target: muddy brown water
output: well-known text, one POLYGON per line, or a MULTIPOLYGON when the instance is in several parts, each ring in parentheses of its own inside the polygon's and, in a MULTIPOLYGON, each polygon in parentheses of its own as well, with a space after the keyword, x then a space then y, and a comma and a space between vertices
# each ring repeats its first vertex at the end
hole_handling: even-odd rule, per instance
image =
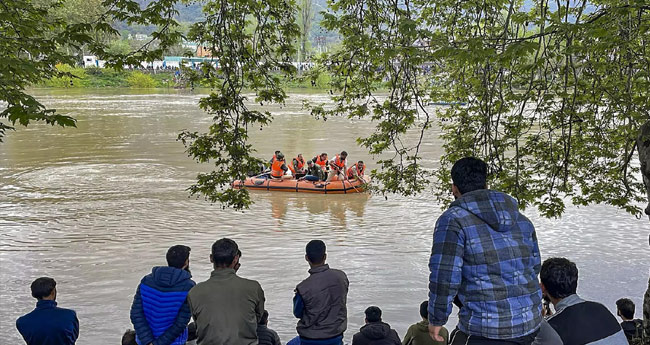
MULTIPOLYGON (((0 150, 0 343, 16 344, 21 342, 14 319, 34 308, 28 285, 38 276, 52 276, 58 281, 59 305, 77 310, 81 325, 80 344, 117 345, 124 330, 130 326, 129 309, 138 281, 156 265, 163 265, 166 249, 175 243, 192 246, 191 267, 196 282, 209 278, 209 247, 216 239, 227 236, 237 240, 243 253, 240 275, 260 281, 266 295, 271 327, 278 331, 284 343, 295 335, 295 320, 290 312, 294 286, 308 274, 303 247, 311 239, 323 239, 328 246, 328 261, 332 267, 343 269, 350 279, 348 339, 362 325, 364 308, 375 304, 384 310, 383 318, 403 336, 409 324, 419 321, 418 305, 427 298, 428 261, 433 227, 441 209, 429 192, 415 197, 367 195, 323 195, 258 192, 253 193, 254 206, 246 212, 237 212, 188 196, 186 190, 198 172, 209 169, 208 165, 198 165, 188 158, 176 137, 180 129, 205 130, 212 119, 196 106, 200 95, 186 91, 78 90, 38 90, 34 92, 49 106, 76 116, 79 128, 64 129, 38 124, 9 133, 0 150)), ((533 209, 525 212, 537 226, 542 257, 565 256, 575 261, 580 269, 579 291, 585 298, 600 301, 613 310, 616 298, 630 297, 640 306, 648 275, 648 222, 608 206, 569 207, 562 219, 542 219, 533 209)), ((285 107, 270 108, 276 119, 270 127, 254 131, 253 142, 261 157, 270 157, 277 147, 291 157, 299 152, 310 157, 321 151, 332 153, 345 149, 353 160, 362 159, 373 169, 373 158, 355 144, 355 138, 371 133, 373 126, 370 121, 333 118, 324 121, 311 118, 301 106, 303 99, 327 101, 327 95, 293 93, 285 107)), ((422 150, 426 165, 434 167, 442 153, 436 127, 427 136, 422 150)), ((457 320, 452 314, 448 326, 452 329, 457 320)))

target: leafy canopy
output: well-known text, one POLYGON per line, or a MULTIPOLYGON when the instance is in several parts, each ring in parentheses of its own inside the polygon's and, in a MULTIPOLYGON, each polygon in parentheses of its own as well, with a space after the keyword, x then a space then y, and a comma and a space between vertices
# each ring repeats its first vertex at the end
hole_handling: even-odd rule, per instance
MULTIPOLYGON (((374 172, 378 192, 408 195, 424 191, 434 180, 437 199, 448 202, 449 167, 460 157, 471 155, 485 159, 490 167, 490 186, 512 194, 523 206, 536 206, 545 216, 561 216, 567 200, 579 205, 604 202, 639 216, 643 192, 638 166, 632 162, 638 128, 650 118, 650 50, 650 7, 645 0, 537 0, 525 6, 522 0, 330 0, 321 25, 342 38, 340 48, 323 56, 313 78, 327 72, 335 108, 311 103, 312 114, 319 117, 338 116, 369 118, 377 125, 373 133, 357 141, 380 159, 374 172), (436 123, 441 127, 445 153, 434 170, 422 165, 421 145, 436 123), (445 108, 429 107, 431 102, 446 102, 452 105, 445 108)), ((302 37, 295 0, 219 0, 204 3, 202 20, 192 25, 188 37, 210 49, 215 59, 190 75, 192 82, 212 88, 211 94, 200 101, 199 105, 215 119, 206 133, 184 132, 177 137, 186 145, 188 154, 198 161, 215 164, 214 172, 199 175, 190 192, 238 209, 247 207, 251 202, 248 192, 229 188, 231 180, 244 177, 260 163, 248 141, 248 130, 271 123, 271 113, 249 109, 250 102, 283 103, 286 97, 281 81, 296 74, 290 62, 302 37), (254 92, 254 100, 244 96, 245 89, 254 92)), ((182 38, 176 20, 178 0, 157 0, 144 7, 132 0, 105 0, 105 13, 92 23, 71 23, 28 0, 6 0, 0 4, 0 97, 9 104, 0 116, 24 125, 34 120, 73 127, 74 120, 46 108, 23 91, 27 85, 66 74, 53 66, 75 62, 69 47, 79 50, 84 46, 117 68, 156 59, 182 38), (152 40, 136 50, 109 49, 93 36, 98 32, 115 33, 110 24, 113 20, 157 27, 152 40)), ((10 126, 0 123, 0 136, 10 126)))

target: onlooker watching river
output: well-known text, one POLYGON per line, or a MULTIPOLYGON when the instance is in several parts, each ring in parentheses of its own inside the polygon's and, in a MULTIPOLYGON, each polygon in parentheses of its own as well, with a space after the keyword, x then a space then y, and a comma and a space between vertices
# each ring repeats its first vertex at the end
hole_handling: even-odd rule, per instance
POLYGON ((36 308, 31 312, 17 319, 16 326, 25 341, 29 345, 71 345, 75 343, 79 335, 79 323, 75 311, 57 307, 56 297, 57 297, 56 281, 48 277, 42 277, 35 280, 31 285, 31 293, 33 297, 37 299, 36 308))
POLYGON ((433 243, 430 260, 429 299, 429 331, 436 341, 445 341, 440 333, 452 310, 452 301, 456 295, 462 304, 459 314, 459 331, 469 336, 469 344, 531 344, 541 321, 541 294, 537 278, 541 260, 534 226, 518 209, 517 202, 510 196, 504 193, 487 189, 487 164, 476 158, 469 157, 458 160, 451 169, 452 191, 456 199, 437 221, 433 235, 433 243))

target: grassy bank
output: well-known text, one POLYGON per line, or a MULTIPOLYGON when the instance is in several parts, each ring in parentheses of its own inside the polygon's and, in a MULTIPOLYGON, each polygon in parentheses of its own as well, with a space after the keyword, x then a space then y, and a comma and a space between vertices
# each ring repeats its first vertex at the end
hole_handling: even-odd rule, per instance
MULTIPOLYGON (((108 87, 123 88, 127 87, 136 88, 164 88, 177 86, 182 87, 187 85, 177 84, 174 81, 174 71, 160 71, 156 73, 138 71, 91 68, 72 67, 67 65, 57 65, 57 69, 63 72, 69 73, 73 76, 58 77, 48 80, 36 86, 40 87, 59 88, 103 88, 108 87)), ((294 89, 327 90, 330 79, 328 75, 322 74, 313 82, 307 76, 294 78, 290 80, 284 80, 285 88, 294 89)), ((202 87, 197 84, 196 87, 202 87)))

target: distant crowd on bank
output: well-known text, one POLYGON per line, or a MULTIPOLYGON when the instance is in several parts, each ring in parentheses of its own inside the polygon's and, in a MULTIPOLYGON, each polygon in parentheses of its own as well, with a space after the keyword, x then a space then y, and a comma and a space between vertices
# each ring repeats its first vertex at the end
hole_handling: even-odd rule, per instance
MULTIPOLYGON (((370 306, 365 311, 365 325, 352 336, 351 345, 483 345, 581 345, 586 344, 601 345, 650 344, 650 281, 644 304, 644 322, 634 318, 635 304, 625 297, 616 302, 620 324, 603 304, 582 299, 577 295, 578 269, 568 258, 549 258, 542 263, 533 224, 519 210, 515 200, 504 193, 487 189, 487 165, 479 159, 468 157, 456 162, 451 171, 455 200, 436 222, 429 264, 429 299, 419 306, 421 321, 412 325, 402 338, 384 319, 380 307, 370 306), (454 304, 459 308, 457 325, 448 328, 447 322, 454 304)), ((182 345, 194 340, 199 345, 278 345, 282 343, 276 332, 268 328, 269 315, 265 308, 265 293, 257 281, 240 277, 237 273, 241 265, 242 252, 235 241, 223 237, 212 244, 210 259, 214 269, 209 279, 196 285, 190 273, 190 248, 181 244, 169 248, 166 257, 168 266, 156 267, 142 279, 136 290, 130 313, 134 331, 127 331, 122 338, 122 345, 182 345)), ((305 258, 309 266, 309 276, 296 286, 293 301, 293 314, 297 318, 296 335, 287 345, 342 345, 347 327, 347 299, 349 283, 346 273, 328 266, 325 242, 313 240, 306 244, 305 258)), ((75 311, 57 307, 56 300, 57 292, 55 279, 42 277, 31 284, 32 296, 37 299, 36 309, 17 320, 16 326, 28 345, 75 344, 79 334, 79 324, 75 311)))

